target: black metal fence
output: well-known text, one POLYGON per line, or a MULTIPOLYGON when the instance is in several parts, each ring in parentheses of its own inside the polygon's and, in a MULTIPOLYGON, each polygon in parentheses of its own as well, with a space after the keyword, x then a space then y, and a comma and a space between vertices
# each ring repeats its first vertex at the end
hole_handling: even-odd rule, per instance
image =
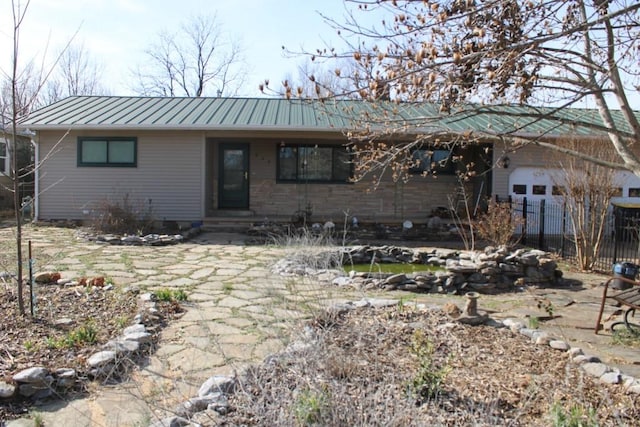
MULTIPOLYGON (((516 235, 522 245, 556 253, 563 258, 569 260, 576 260, 575 239, 572 222, 567 209, 566 203, 559 203, 542 200, 531 201, 526 198, 501 200, 496 197, 496 201, 509 203, 514 213, 522 218, 522 225, 517 226, 516 235)), ((625 261, 636 263, 640 262, 640 209, 627 209, 614 207, 607 214, 605 221, 604 234, 594 269, 606 272, 611 272, 613 264, 625 261)))

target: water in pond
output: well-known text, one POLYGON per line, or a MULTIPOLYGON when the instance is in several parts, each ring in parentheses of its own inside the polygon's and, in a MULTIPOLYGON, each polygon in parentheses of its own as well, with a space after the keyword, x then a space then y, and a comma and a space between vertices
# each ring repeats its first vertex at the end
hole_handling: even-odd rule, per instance
POLYGON ((368 272, 397 274, 404 273, 413 273, 419 271, 428 271, 432 272, 441 271, 445 271, 444 267, 430 265, 420 264, 390 263, 385 263, 381 264, 377 263, 371 264, 370 262, 365 264, 346 264, 342 267, 347 271, 368 272))

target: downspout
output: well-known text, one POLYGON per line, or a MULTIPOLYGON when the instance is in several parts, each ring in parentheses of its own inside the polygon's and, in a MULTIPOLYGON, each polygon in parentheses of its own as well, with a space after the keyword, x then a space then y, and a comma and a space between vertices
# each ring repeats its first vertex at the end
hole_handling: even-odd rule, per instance
POLYGON ((34 188, 33 211, 33 221, 38 221, 39 217, 39 155, 39 146, 35 139, 31 137, 31 143, 34 148, 34 188))

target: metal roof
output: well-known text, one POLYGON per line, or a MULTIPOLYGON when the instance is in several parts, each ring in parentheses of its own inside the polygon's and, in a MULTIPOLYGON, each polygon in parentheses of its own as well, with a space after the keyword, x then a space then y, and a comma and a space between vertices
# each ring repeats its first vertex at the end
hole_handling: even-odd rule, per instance
MULTIPOLYGON (((560 109, 514 106, 474 106, 464 111, 441 116, 437 105, 425 103, 371 103, 354 100, 327 101, 273 98, 212 98, 90 96, 76 96, 67 98, 33 112, 21 125, 22 129, 40 130, 61 129, 126 129, 149 130, 171 129, 200 130, 247 130, 337 132, 353 129, 355 125, 363 126, 368 116, 373 118, 371 126, 382 126, 378 119, 383 116, 387 121, 384 126, 415 133, 472 131, 493 134, 514 133, 524 135, 594 135, 593 127, 581 126, 580 122, 599 125, 601 121, 596 110, 586 109, 560 109)), ((622 130, 628 129, 620 113, 616 111, 614 117, 622 130)))
POLYGON ((21 123, 21 127, 34 130, 53 129, 179 129, 206 130, 331 130, 335 131, 348 128, 349 122, 342 114, 327 114, 327 110, 319 108, 315 101, 260 98, 219 98, 143 97, 77 96, 67 98, 31 113, 27 119, 21 123))

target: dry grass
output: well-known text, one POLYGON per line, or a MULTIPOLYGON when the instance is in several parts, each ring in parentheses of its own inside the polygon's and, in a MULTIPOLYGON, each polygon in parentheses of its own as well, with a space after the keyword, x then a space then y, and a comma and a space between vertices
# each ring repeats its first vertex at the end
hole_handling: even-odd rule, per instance
POLYGON ((227 416, 215 420, 223 425, 296 426, 316 425, 453 426, 531 426, 568 425, 571 418, 585 425, 636 425, 640 415, 640 403, 633 396, 625 395, 620 386, 606 386, 586 377, 579 368, 571 363, 566 353, 553 350, 545 346, 534 346, 529 339, 508 330, 486 326, 474 327, 453 323, 439 310, 418 310, 404 306, 384 309, 358 309, 339 316, 333 315, 314 319, 306 328, 305 339, 247 372, 240 391, 231 398, 232 412, 227 416))

